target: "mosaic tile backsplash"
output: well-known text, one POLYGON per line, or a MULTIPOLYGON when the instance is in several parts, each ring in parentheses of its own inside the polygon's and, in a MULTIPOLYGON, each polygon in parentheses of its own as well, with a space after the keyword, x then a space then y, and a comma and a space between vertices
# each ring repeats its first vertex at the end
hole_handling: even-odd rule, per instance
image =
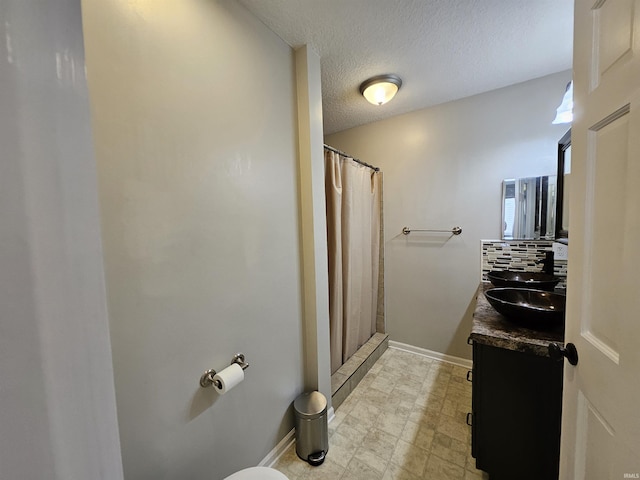
MULTIPOLYGON (((526 241, 522 240, 481 240, 482 254, 482 282, 488 282, 486 274, 491 271, 503 271, 507 270, 529 272, 541 271, 543 265, 539 262, 545 258, 545 252, 552 249, 553 241, 535 240, 526 241)), ((560 278, 557 288, 566 289, 567 261, 555 259, 554 264, 554 274, 560 278)))

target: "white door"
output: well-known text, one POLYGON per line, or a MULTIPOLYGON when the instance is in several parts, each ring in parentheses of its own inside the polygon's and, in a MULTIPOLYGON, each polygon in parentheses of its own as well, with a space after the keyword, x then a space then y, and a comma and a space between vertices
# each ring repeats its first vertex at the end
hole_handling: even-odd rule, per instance
POLYGON ((575 119, 572 130, 572 177, 567 320, 565 341, 576 344, 580 362, 575 367, 565 362, 560 478, 599 480, 640 478, 640 58, 640 0, 575 0, 574 70, 575 119))

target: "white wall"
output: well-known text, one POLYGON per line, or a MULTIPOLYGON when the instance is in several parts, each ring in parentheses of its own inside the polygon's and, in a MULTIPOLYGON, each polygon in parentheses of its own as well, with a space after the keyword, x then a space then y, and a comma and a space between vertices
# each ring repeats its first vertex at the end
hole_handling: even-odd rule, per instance
POLYGON ((480 275, 480 239, 501 238, 501 183, 503 179, 556 173, 557 143, 569 126, 550 124, 572 73, 567 71, 538 79, 348 130, 326 137, 327 143, 369 163, 381 167, 384 173, 385 272, 387 329, 392 340, 463 358, 471 358, 471 350, 466 343, 470 330, 475 294, 480 275), (447 235, 412 234, 406 237, 399 233, 404 226, 412 228, 463 228, 463 234, 447 240, 447 235))
POLYGON ((296 67, 299 145, 301 232, 303 262, 304 314, 304 322, 305 390, 317 390, 324 394, 331 410, 331 376, 329 326, 329 298, 328 261, 326 227, 326 204, 325 200, 322 104, 320 58, 309 46, 302 46, 295 51, 296 67))
POLYGON ((301 256, 298 195, 295 68, 293 51, 237 3, 229 0, 158 1, 84 0, 83 5, 89 86, 96 148, 117 401, 125 477, 133 479, 219 479, 238 469, 257 464, 293 426, 291 403, 303 389, 301 256), (223 397, 199 387, 198 380, 205 368, 222 369, 239 350, 251 364, 244 382, 223 397))
POLYGON ((0 29, 4 49, 0 59, 0 276, 0 479, 109 480, 122 479, 102 258, 95 165, 91 141, 90 118, 84 67, 80 0, 53 0, 43 1, 3 0, 0 4, 0 29))

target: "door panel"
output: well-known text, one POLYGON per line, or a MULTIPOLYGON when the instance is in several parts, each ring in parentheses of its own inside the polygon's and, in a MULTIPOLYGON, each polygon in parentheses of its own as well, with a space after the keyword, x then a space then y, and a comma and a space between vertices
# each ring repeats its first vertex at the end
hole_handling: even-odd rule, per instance
POLYGON ((619 360, 619 311, 610 307, 617 304, 622 293, 616 280, 624 268, 624 236, 615 233, 623 231, 629 211, 626 194, 628 165, 628 149, 629 125, 627 108, 625 114, 619 117, 608 116, 609 120, 589 129, 587 140, 587 183, 586 208, 590 213, 585 226, 585 238, 589 239, 585 246, 585 256, 590 261, 584 273, 589 277, 587 284, 589 290, 584 299, 587 304, 584 309, 582 332, 596 348, 617 364, 619 360), (597 252, 606 252, 603 256, 597 252))
POLYGON ((572 186, 570 202, 571 216, 565 341, 575 343, 580 361, 576 367, 565 364, 560 480, 609 480, 640 477, 640 352, 640 138, 640 63, 638 57, 640 49, 640 0, 576 0, 575 7, 574 49, 574 76, 575 116, 572 128, 572 186))
POLYGON ((602 77, 619 60, 626 54, 631 52, 633 33, 633 0, 600 1, 593 9, 594 31, 594 37, 598 42, 598 48, 594 56, 594 60, 598 66, 598 71, 602 77))
POLYGON ((576 454, 576 478, 583 478, 587 480, 601 480, 611 478, 613 465, 611 448, 613 444, 614 434, 612 429, 582 393, 578 393, 578 440, 576 454), (600 460, 605 457, 607 461, 600 460))

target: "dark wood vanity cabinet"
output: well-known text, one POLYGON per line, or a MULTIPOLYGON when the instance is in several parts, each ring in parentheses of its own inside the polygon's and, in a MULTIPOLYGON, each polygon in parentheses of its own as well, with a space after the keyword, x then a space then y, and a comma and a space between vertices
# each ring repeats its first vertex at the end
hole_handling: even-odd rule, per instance
POLYGON ((548 347, 550 343, 564 344, 564 334, 561 324, 550 330, 534 330, 507 320, 490 306, 484 294, 490 285, 481 283, 478 293, 470 337, 473 347, 472 410, 468 422, 472 424, 472 453, 478 468, 488 473, 490 480, 558 480, 563 378, 563 362, 555 362, 549 356, 548 347))
POLYGON ((472 403, 472 454, 476 460, 476 467, 488 473, 490 480, 558 480, 561 419, 563 363, 552 361, 549 357, 481 343, 472 337, 473 347, 472 403))

